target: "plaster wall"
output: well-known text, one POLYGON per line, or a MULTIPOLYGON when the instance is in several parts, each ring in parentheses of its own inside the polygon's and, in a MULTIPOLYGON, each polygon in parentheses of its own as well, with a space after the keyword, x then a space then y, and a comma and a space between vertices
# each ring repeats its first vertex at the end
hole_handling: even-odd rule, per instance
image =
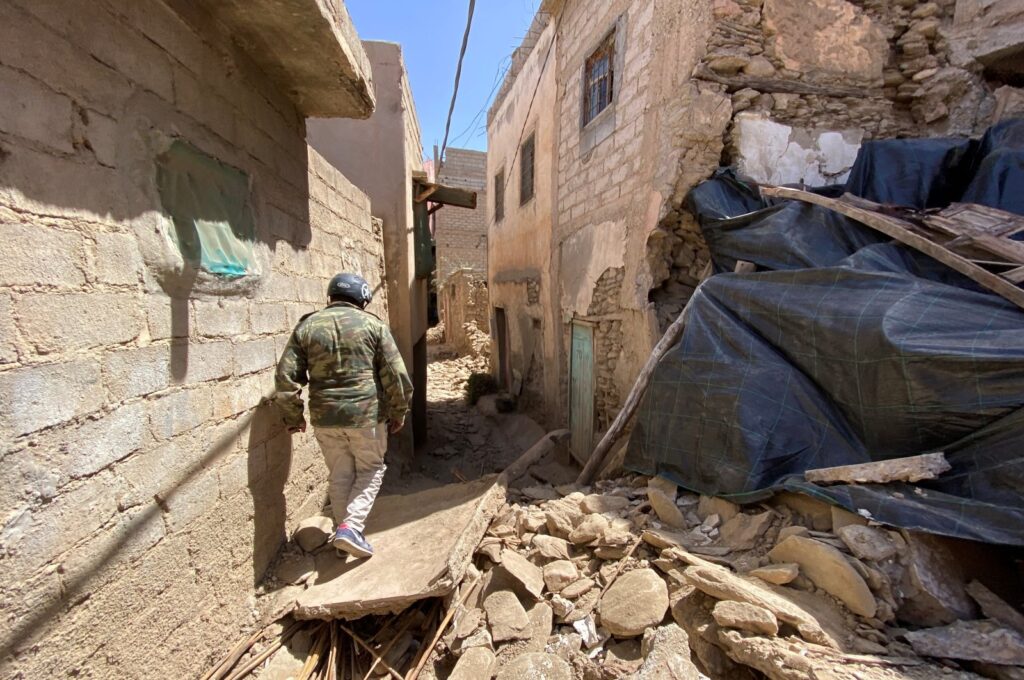
MULTIPOLYGON (((389 322, 397 344, 410 373, 414 374, 414 346, 426 334, 428 294, 426 279, 417 279, 415 274, 412 187, 412 173, 422 171, 420 132, 400 46, 390 42, 364 41, 363 45, 372 66, 377 108, 367 120, 337 118, 307 120, 308 143, 353 181, 370 198, 372 214, 382 220, 386 277, 386 292, 389 305, 389 322)), ((402 457, 412 456, 412 428, 406 428, 395 439, 402 457)), ((415 384, 415 390, 425 391, 425 384, 415 384)))
MULTIPOLYGON (((369 198, 305 143, 303 116, 220 27, 194 4, 171 7, 159 1, 85 3, 11 0, 0 9, 0 231, 5 245, 0 253, 0 554, 1 675, 5 677, 196 677, 266 614, 257 607, 256 586, 290 529, 324 502, 326 469, 312 435, 288 436, 275 409, 260 402, 272 389, 275 362, 300 316, 323 305, 326 282, 337 269, 356 270, 377 286, 383 266, 382 233, 371 217, 369 198), (177 139, 247 175, 254 230, 252 267, 239 279, 228 281, 190 271, 176 245, 156 187, 155 158, 177 139)), ((386 315, 386 296, 379 296, 373 309, 386 315)))
POLYGON ((558 292, 551 274, 552 236, 556 195, 557 101, 557 50, 554 25, 535 21, 528 38, 532 52, 519 52, 518 74, 491 110, 488 117, 487 196, 488 240, 488 291, 492 313, 492 365, 497 375, 499 365, 493 313, 494 308, 504 308, 508 326, 509 365, 522 387, 519 395, 521 407, 547 422, 556 421, 562 408, 558 396, 559 335, 558 292), (534 196, 523 204, 520 200, 520 144, 534 135, 534 196), (504 171, 504 218, 495 221, 495 176, 504 171))

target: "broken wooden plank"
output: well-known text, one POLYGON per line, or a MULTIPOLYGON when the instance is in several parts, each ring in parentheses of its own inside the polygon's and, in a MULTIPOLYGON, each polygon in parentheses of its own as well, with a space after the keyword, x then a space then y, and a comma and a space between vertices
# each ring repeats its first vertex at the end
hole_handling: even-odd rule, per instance
POLYGON ((882 206, 860 198, 845 195, 839 200, 805 191, 783 187, 764 186, 760 188, 763 195, 797 200, 821 206, 836 211, 924 253, 970 278, 991 291, 1024 309, 1024 290, 996 274, 991 273, 975 263, 918 233, 919 227, 908 221, 881 213, 882 206))
POLYGON ((936 478, 941 474, 952 469, 942 452, 921 455, 874 462, 808 470, 804 474, 806 480, 815 483, 883 483, 896 481, 913 482, 936 478))
POLYGON ((710 81, 725 85, 731 91, 750 88, 763 92, 775 92, 782 93, 864 98, 881 96, 881 92, 878 88, 855 87, 832 85, 822 85, 800 81, 775 78, 764 78, 741 75, 727 76, 716 73, 707 66, 702 64, 693 71, 693 78, 710 81))

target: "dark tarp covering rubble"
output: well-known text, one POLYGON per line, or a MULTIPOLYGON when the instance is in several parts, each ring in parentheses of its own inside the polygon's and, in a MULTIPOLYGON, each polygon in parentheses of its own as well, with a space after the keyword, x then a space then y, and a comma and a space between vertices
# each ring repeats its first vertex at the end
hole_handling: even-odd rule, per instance
MULTIPOLYGON (((867 511, 874 520, 891 525, 991 543, 1024 545, 1024 311, 929 257, 828 209, 794 201, 770 202, 727 169, 691 191, 688 205, 698 218, 718 272, 695 291, 681 340, 661 361, 641 405, 625 463, 628 468, 648 474, 659 473, 692 490, 745 502, 785 489, 802 492, 856 511, 867 511), (802 478, 806 470, 902 457, 943 450, 953 469, 936 480, 909 484, 815 486, 802 478), (737 259, 755 263, 755 273, 731 273, 737 259)), ((1024 214, 1024 120, 993 126, 981 141, 958 139, 892 140, 865 143, 846 186, 816 190, 836 196, 845 190, 874 201, 922 208, 971 201, 1024 214)))

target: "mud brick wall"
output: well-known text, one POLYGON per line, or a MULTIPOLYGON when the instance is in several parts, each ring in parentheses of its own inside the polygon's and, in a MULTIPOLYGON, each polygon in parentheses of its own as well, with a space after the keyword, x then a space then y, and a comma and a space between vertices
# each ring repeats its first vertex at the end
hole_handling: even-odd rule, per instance
POLYGON ((487 267, 487 161, 487 153, 465 149, 447 148, 445 160, 438 175, 438 182, 451 186, 477 191, 477 208, 473 209, 445 206, 435 214, 435 236, 438 282, 443 283, 458 269, 467 269, 477 272, 486 277, 487 267))
MULTIPOLYGON (((326 471, 311 435, 288 437, 274 409, 259 402, 270 389, 277 356, 300 316, 322 305, 327 278, 340 268, 361 271, 376 289, 382 274, 381 232, 370 216, 368 199, 304 144, 304 121, 285 96, 194 7, 179 2, 183 17, 157 1, 74 3, 39 0, 14 0, 0 4, 0 250, 0 608, 0 674, 4 677, 194 677, 260 617, 254 588, 293 523, 322 503, 326 471), (186 281, 155 186, 154 157, 175 138, 248 175, 255 228, 254 267, 239 282, 186 281)), ((375 310, 386 315, 386 301, 379 295, 375 310)))
POLYGON ((458 270, 449 276, 443 284, 439 296, 440 300, 445 342, 462 354, 473 353, 472 338, 467 332, 466 324, 474 324, 478 330, 487 333, 489 325, 488 289, 486 280, 481 273, 470 270, 458 270))

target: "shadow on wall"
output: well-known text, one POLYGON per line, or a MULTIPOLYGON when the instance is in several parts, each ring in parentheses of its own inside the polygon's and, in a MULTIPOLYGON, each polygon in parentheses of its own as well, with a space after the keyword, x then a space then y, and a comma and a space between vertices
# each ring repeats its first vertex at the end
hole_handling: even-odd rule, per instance
POLYGON ((211 470, 221 458, 231 453, 240 434, 250 426, 248 450, 249 483, 255 508, 254 553, 254 583, 259 580, 272 559, 284 534, 284 486, 291 464, 291 439, 287 432, 274 434, 275 429, 284 429, 275 408, 263 399, 260 404, 235 420, 235 426, 216 439, 198 462, 160 492, 130 520, 117 539, 97 554, 84 566, 79 575, 63 583, 61 589, 45 600, 15 626, 0 650, 0 659, 7 658, 51 620, 60 616, 65 608, 89 595, 94 577, 111 563, 131 542, 135 536, 146 532, 153 523, 163 521, 163 516, 188 486, 203 474, 214 474, 211 470))
POLYGON ((282 541, 286 539, 286 499, 284 491, 290 471, 292 456, 292 435, 284 429, 279 411, 273 404, 264 401, 253 411, 248 449, 248 485, 253 501, 253 585, 258 585, 275 556, 282 541))

